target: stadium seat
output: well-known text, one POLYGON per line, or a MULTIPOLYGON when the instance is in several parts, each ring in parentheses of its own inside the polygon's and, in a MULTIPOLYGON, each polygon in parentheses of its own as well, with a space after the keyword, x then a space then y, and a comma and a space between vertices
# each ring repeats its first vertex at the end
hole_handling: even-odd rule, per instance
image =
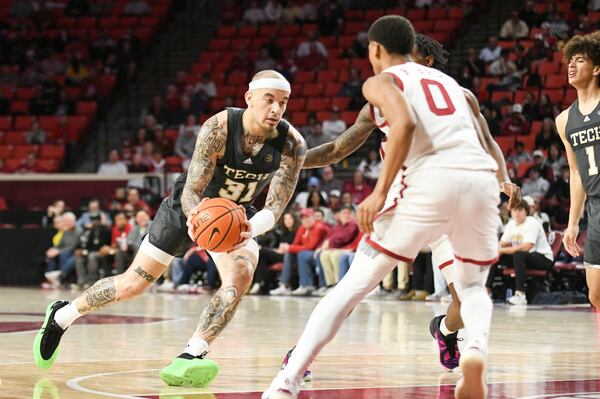
POLYGON ((350 63, 348 59, 329 59, 328 64, 328 69, 332 69, 340 71, 347 70, 349 67, 350 63))
POLYGON ((260 26, 259 32, 259 36, 264 37, 268 37, 272 35, 277 34, 278 30, 278 26, 269 24, 270 25, 264 25, 260 26))
POLYGON ((14 147, 15 146, 9 145, 0 145, 0 159, 4 159, 11 158, 13 153, 14 147))
POLYGON ((308 112, 300 112, 298 111, 293 113, 292 117, 292 121, 293 125, 297 128, 301 128, 303 126, 307 124, 308 118, 308 112))
POLYGON ((433 29, 434 25, 434 21, 430 20, 416 20, 418 21, 414 21, 413 26, 416 31, 421 32, 431 32, 433 29))
POLYGON ((316 24, 310 23, 306 23, 304 24, 303 24, 301 29, 301 33, 303 36, 307 36, 310 33, 318 31, 318 28, 316 24))
POLYGON ((324 84, 320 83, 309 83, 311 84, 307 84, 303 85, 303 89, 301 94, 306 97, 317 97, 322 95, 324 87, 324 84))
POLYGON ((41 146, 34 144, 23 144, 19 145, 14 146, 13 156, 14 158, 18 158, 22 159, 27 157, 30 154, 34 154, 37 156, 39 152, 39 147, 41 146))
POLYGON ((443 19, 447 17, 447 10, 446 8, 436 7, 432 7, 428 9, 427 17, 428 19, 433 20, 439 20, 443 19))
POLYGON ((57 160, 55 159, 39 159, 36 163, 37 168, 43 173, 52 173, 57 172, 59 168, 59 164, 57 160))
POLYGON ((293 99, 295 100, 289 102, 287 106, 287 111, 292 112, 300 111, 304 111, 306 108, 306 99, 304 98, 299 98, 297 99, 293 99))
POLYGON ((373 22, 377 19, 385 15, 385 11, 381 9, 369 9, 365 11, 365 17, 364 15, 365 20, 369 22, 373 22))
POLYGON ((342 111, 340 118, 345 121, 348 126, 353 125, 356 120, 358 113, 357 111, 342 111))
POLYGON ((350 102, 350 97, 334 97, 331 102, 331 108, 336 107, 341 110, 343 110, 347 109, 350 102))
POLYGON ((548 75, 547 77, 546 75, 545 83, 544 87, 548 89, 563 88, 567 87, 568 86, 568 82, 567 75, 548 75))
POLYGON ((365 30, 365 22, 347 22, 344 27, 344 35, 354 37, 356 37, 356 34, 364 30, 365 30))
POLYGON ((119 18, 118 26, 124 28, 132 28, 136 27, 138 23, 138 18, 136 17, 128 16, 124 16, 119 18))
POLYGON ((542 94, 546 94, 552 102, 562 102, 564 94, 564 89, 546 89, 542 91, 542 94))
POLYGON ((342 85, 341 83, 335 83, 331 82, 326 84, 325 89, 325 96, 331 97, 333 96, 337 96, 339 93, 341 89, 342 85))
POLYGON ((30 87, 18 87, 16 91, 16 96, 18 100, 23 100, 28 101, 32 99, 34 97, 35 93, 34 89, 30 87))
POLYGON ((114 17, 110 17, 104 16, 105 17, 100 17, 98 21, 98 27, 101 28, 105 29, 109 29, 117 25, 118 21, 118 18, 114 17))
POLYGON ((160 19, 158 17, 152 16, 141 16, 139 20, 139 24, 138 24, 140 27, 153 28, 157 27, 160 23, 160 19))
POLYGON ((553 62, 549 62, 545 61, 547 62, 540 62, 537 69, 539 74, 543 76, 547 75, 556 74, 558 71, 558 63, 553 62))
POLYGON ((92 101, 78 101, 76 107, 76 113, 79 115, 85 115, 92 116, 96 114, 98 105, 96 102, 92 101))
POLYGON ((18 169, 21 165, 22 163, 22 159, 12 158, 8 158, 10 159, 5 159, 5 167, 9 170, 7 171, 13 172, 18 169))
POLYGON ((300 26, 295 24, 286 24, 281 27, 280 31, 279 36, 284 38, 296 36, 300 33, 300 26))
POLYGON ((170 156, 165 158, 166 164, 166 168, 168 172, 172 172, 174 173, 183 171, 182 164, 182 158, 178 156, 170 156))
POLYGON ((298 71, 294 76, 294 83, 298 84, 299 83, 301 84, 306 83, 310 83, 314 82, 315 77, 315 73, 312 71, 298 71))
POLYGON ((319 83, 325 83, 334 82, 338 81, 339 71, 332 69, 328 70, 322 70, 318 72, 316 82, 319 83))
POLYGON ((424 8, 412 8, 414 9, 409 9, 406 14, 406 18, 407 18, 414 23, 416 21, 425 19, 426 15, 426 9, 424 8))
POLYGON ((344 15, 346 21, 362 21, 364 18, 364 11, 362 10, 347 10, 344 15))
POLYGON ((12 128, 12 117, 10 116, 0 116, 0 131, 4 131, 9 130, 12 128))
POLYGON ((28 114, 29 112, 29 103, 26 101, 12 101, 10 107, 10 113, 13 114, 28 114))
POLYGON ((329 98, 319 97, 313 97, 308 99, 306 103, 306 110, 309 112, 314 112, 318 111, 329 110, 331 106, 331 101, 329 98))
POLYGON ((460 7, 452 7, 448 9, 448 18, 462 21, 464 18, 464 8, 460 7))
POLYGON ((499 101, 505 100, 511 103, 513 102, 513 98, 514 94, 512 91, 494 91, 492 94, 491 98, 491 102, 494 103, 501 102, 499 101))
POLYGON ((531 153, 535 150, 535 142, 536 136, 531 134, 527 136, 519 136, 515 139, 519 142, 523 143, 525 150, 531 153))
POLYGON ((65 154, 64 146, 60 145, 43 144, 40 149, 40 158, 45 159, 55 159, 59 160, 63 158, 65 154))
POLYGON ((243 25, 238 28, 237 37, 253 37, 257 35, 257 27, 253 25, 243 25))
POLYGON ((94 17, 79 17, 77 22, 77 26, 80 28, 91 29, 95 29, 96 25, 96 18, 94 17))
POLYGON ((534 121, 531 123, 530 130, 530 135, 536 136, 541 132, 542 128, 542 121, 534 121))
POLYGON ((515 141, 515 140, 514 136, 499 136, 494 138, 495 142, 496 141, 505 157, 506 157, 510 154, 514 147, 515 141))
POLYGON ((527 171, 535 164, 528 162, 527 162, 519 164, 517 170, 517 178, 521 179, 525 177, 526 177, 527 171))
POLYGON ((563 104, 566 108, 566 106, 570 106, 577 98, 577 93, 575 89, 570 88, 565 91, 565 95, 564 97, 563 104))

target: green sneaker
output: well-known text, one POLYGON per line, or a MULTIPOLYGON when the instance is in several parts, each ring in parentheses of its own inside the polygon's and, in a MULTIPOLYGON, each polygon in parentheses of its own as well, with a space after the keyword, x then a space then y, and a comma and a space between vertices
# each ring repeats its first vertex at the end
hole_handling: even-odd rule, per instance
POLYGON ((161 379, 169 386, 181 386, 204 387, 212 382, 217 375, 219 370, 219 366, 215 361, 205 358, 207 351, 199 356, 195 357, 189 354, 185 353, 174 359, 168 366, 161 370, 160 375, 161 379))
POLYGON ((47 306, 44 323, 35 337, 33 345, 33 353, 36 365, 41 368, 46 369, 51 367, 58 353, 60 340, 66 329, 64 330, 55 322, 54 317, 57 310, 69 304, 67 301, 56 301, 47 306))

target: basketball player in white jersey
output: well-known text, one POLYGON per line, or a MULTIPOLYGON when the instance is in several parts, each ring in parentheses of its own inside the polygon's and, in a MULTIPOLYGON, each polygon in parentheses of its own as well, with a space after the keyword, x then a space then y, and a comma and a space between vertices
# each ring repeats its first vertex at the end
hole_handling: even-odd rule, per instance
MULTIPOLYGON (((432 251, 433 266, 440 268, 452 295, 453 300, 449 307, 446 315, 438 315, 430 322, 430 332, 439 345, 439 359, 442 366, 450 371, 458 366, 460 355, 458 347, 458 330, 464 326, 460 315, 460 302, 454 287, 454 253, 448 237, 445 235, 429 245, 432 251)), ((359 113, 356 122, 333 141, 314 147, 307 152, 303 169, 323 167, 340 162, 363 144, 377 127, 373 110, 371 104, 366 104, 359 113)), ((480 140, 485 149, 494 159, 498 165, 497 177, 502 191, 509 196, 509 209, 518 204, 521 198, 521 192, 519 187, 511 182, 508 173, 502 151, 492 137, 485 119, 479 110, 479 104, 475 96, 468 90, 463 88, 465 95, 470 107, 480 126, 480 140)), ((426 35, 416 34, 412 57, 417 63, 440 70, 445 67, 448 54, 441 44, 426 35)), ((382 159, 385 159, 385 140, 380 151, 382 159)), ((284 364, 288 362, 287 356, 284 364)))
POLYGON ((447 233, 455 252, 455 287, 462 302, 461 313, 468 339, 460 363, 463 378, 458 382, 455 392, 457 398, 482 399, 487 392, 484 373, 492 308, 492 303, 485 290, 485 281, 490 267, 498 258, 496 228, 498 213, 499 186, 495 176, 497 165, 481 146, 474 118, 460 86, 450 77, 438 71, 410 62, 414 39, 414 31, 409 21, 399 16, 386 16, 377 20, 369 30, 369 58, 376 76, 367 80, 363 87, 363 95, 373 107, 376 120, 387 136, 386 157, 380 177, 372 194, 359 205, 358 222, 366 236, 361 243, 348 273, 316 307, 287 365, 278 375, 263 395, 263 399, 297 398, 303 372, 318 353, 333 337, 349 313, 394 267, 399 260, 411 262, 421 248, 447 233))

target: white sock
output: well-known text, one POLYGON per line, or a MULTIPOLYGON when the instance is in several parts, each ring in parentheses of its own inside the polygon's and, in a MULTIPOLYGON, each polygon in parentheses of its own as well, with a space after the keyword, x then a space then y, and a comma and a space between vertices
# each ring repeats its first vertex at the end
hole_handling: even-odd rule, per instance
POLYGON ((454 333, 456 331, 452 331, 447 328, 445 321, 447 317, 448 316, 444 316, 440 323, 440 332, 445 336, 449 335, 454 333))
POLYGON ((193 337, 188 341, 188 343, 184 352, 189 354, 193 356, 200 356, 200 355, 208 350, 209 344, 204 340, 199 338, 193 337))
POLYGON ((492 316, 493 305, 491 300, 488 296, 484 287, 480 286, 472 286, 462 290, 461 301, 461 308, 460 312, 464 323, 464 328, 466 332, 466 336, 468 341, 466 347, 469 348, 477 348, 485 354, 487 353, 487 345, 492 316))
POLYGON ((70 302, 69 304, 61 308, 55 313, 54 318, 56 322, 63 330, 70 326, 76 319, 82 316, 82 315, 78 310, 74 302, 70 302))

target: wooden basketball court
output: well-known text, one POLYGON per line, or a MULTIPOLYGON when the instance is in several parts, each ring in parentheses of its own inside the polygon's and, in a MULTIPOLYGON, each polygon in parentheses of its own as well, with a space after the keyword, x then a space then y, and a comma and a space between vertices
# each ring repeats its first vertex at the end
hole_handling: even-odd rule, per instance
MULTIPOLYGON (((318 298, 302 298, 246 297, 229 326, 211 348, 210 356, 220 364, 221 372, 209 389, 175 388, 164 386, 157 372, 181 352, 196 325, 198 316, 209 297, 151 293, 131 302, 119 304, 100 313, 82 318, 65 333, 57 361, 49 371, 36 368, 31 351, 34 336, 42 321, 42 314, 50 300, 74 298, 75 292, 31 289, 0 288, 0 398, 147 398, 258 399, 277 371, 283 356, 295 342, 318 298)), ((442 371, 437 360, 437 346, 429 335, 428 326, 433 315, 444 312, 444 305, 369 299, 355 310, 333 342, 324 350, 312 367, 314 380, 300 396, 304 399, 408 398, 453 399, 453 385, 461 375, 442 371)), ((567 307, 553 308, 496 306, 494 312, 488 378, 491 398, 533 399, 538 398, 600 398, 600 350, 596 314, 588 307, 567 307)))

